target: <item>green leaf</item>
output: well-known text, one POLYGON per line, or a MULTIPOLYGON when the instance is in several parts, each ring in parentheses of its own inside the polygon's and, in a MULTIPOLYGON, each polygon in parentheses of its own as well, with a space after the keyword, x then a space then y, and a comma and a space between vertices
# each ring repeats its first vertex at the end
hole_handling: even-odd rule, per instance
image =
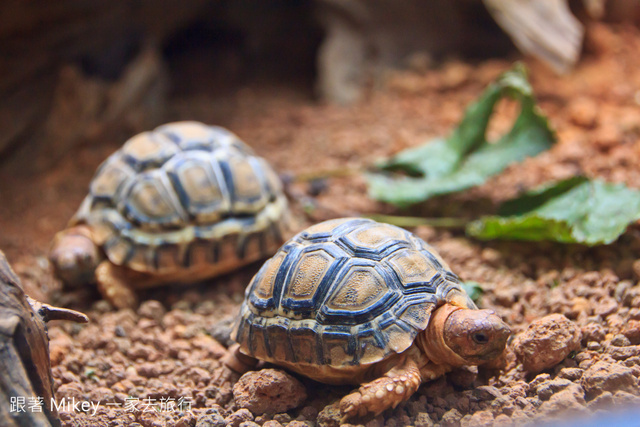
POLYGON ((488 87, 477 102, 468 107, 465 116, 449 138, 433 140, 424 145, 403 151, 393 157, 378 164, 377 171, 367 174, 370 196, 375 199, 403 206, 421 202, 435 196, 463 190, 484 183, 489 177, 502 171, 510 164, 535 155, 550 148, 555 141, 555 135, 549 126, 546 118, 537 111, 524 66, 517 64, 514 68, 500 76, 498 80, 488 87), (519 101, 521 110, 510 131, 494 143, 489 143, 484 136, 496 103, 506 95, 519 101), (411 176, 400 176, 393 171, 401 171, 411 176))
POLYGON ((474 302, 478 300, 484 291, 479 283, 474 281, 465 281, 461 283, 462 287, 474 302))
POLYGON ((584 177, 575 177, 534 190, 507 202, 502 205, 497 216, 486 216, 468 224, 466 230, 469 235, 485 240, 496 239, 506 239, 540 241, 545 240, 589 245, 608 244, 616 240, 626 229, 629 224, 640 219, 640 191, 627 188, 622 184, 612 184, 597 180, 590 180, 584 177))

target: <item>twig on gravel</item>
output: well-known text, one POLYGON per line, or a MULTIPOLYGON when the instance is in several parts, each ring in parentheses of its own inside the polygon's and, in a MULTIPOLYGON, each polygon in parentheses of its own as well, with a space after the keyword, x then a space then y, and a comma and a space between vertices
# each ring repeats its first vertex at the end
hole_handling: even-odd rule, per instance
POLYGON ((368 169, 365 167, 341 167, 341 168, 321 170, 317 171, 306 172, 298 174, 293 177, 293 182, 306 182, 323 179, 350 176, 363 173, 368 169))
POLYGON ((387 223, 401 227, 414 227, 422 225, 425 225, 438 228, 459 229, 463 229, 469 221, 461 218, 429 218, 419 217, 401 216, 378 214, 365 214, 364 216, 379 222, 387 223))

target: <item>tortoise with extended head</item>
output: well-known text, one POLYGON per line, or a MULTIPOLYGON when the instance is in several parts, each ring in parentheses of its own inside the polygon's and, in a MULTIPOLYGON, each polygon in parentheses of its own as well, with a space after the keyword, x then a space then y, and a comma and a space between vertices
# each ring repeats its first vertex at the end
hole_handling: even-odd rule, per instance
POLYGON ((431 380, 456 367, 480 364, 497 358, 502 354, 510 333, 509 327, 491 310, 479 310, 466 294, 457 278, 433 248, 411 233, 398 227, 366 219, 346 218, 323 222, 306 229, 287 242, 261 269, 251 281, 232 335, 237 343, 224 360, 233 369, 240 372, 250 369, 258 359, 276 364, 321 382, 336 384, 362 384, 359 390, 344 397, 339 405, 346 417, 380 412, 409 398, 423 381, 431 380))
POLYGON ((179 122, 168 124, 132 137, 100 166, 90 185, 89 193, 66 229, 56 235, 50 253, 55 274, 68 284, 81 284, 95 281, 104 297, 118 307, 133 307, 137 302, 133 289, 178 281, 182 283, 194 282, 225 273, 274 253, 286 237, 290 215, 279 178, 263 158, 259 157, 234 134, 225 129, 194 122, 179 122))

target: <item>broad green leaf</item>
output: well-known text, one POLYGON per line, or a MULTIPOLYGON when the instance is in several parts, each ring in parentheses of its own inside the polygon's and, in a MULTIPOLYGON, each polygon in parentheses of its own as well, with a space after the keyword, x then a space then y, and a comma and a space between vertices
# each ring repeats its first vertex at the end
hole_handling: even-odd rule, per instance
POLYGON ((555 141, 555 135, 549 127, 547 119, 538 112, 533 99, 532 90, 526 78, 526 72, 523 66, 518 64, 488 87, 477 102, 468 107, 465 116, 449 138, 433 140, 424 145, 404 151, 377 165, 378 170, 367 175, 370 197, 401 206, 417 203, 434 196, 463 190, 483 183, 491 176, 500 172, 510 164, 549 149, 555 141), (494 107, 499 100, 507 96, 516 99, 520 104, 521 110, 510 131, 494 143, 490 143, 484 138, 494 107), (397 170, 411 176, 394 174, 397 170))
POLYGON ((544 240, 591 245, 612 243, 624 232, 629 224, 640 219, 640 191, 630 189, 622 184, 613 184, 581 177, 575 177, 535 190, 503 204, 497 216, 486 216, 468 224, 466 230, 468 234, 481 239, 506 239, 539 241, 544 240))
POLYGON ((465 281, 461 283, 462 287, 474 302, 478 300, 484 291, 479 283, 474 281, 465 281))

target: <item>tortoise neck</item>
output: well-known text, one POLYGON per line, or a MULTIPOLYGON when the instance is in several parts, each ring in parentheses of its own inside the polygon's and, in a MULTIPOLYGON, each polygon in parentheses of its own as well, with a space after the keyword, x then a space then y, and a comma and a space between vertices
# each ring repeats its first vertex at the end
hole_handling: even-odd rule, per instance
POLYGON ((429 323, 426 329, 416 337, 417 344, 431 362, 442 365, 457 366, 462 366, 467 364, 465 360, 448 347, 444 338, 446 322, 449 316, 454 312, 462 308, 448 303, 442 306, 437 308, 431 315, 429 323))

